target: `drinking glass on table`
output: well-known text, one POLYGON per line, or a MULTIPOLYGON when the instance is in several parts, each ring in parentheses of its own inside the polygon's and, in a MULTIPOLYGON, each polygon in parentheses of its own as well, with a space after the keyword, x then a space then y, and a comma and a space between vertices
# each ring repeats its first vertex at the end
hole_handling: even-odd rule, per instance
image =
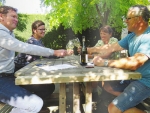
POLYGON ((80 47, 80 40, 76 37, 77 38, 73 39, 74 45, 75 46, 78 48, 80 47))
POLYGON ((69 40, 69 41, 66 46, 67 51, 68 53, 72 53, 74 46, 73 40, 69 40))
MULTIPOLYGON (((74 40, 73 38, 74 46, 77 46, 75 47, 79 48, 81 44, 80 45, 80 41, 77 36, 74 40)), ((78 55, 79 55, 79 54, 78 53, 78 55)))

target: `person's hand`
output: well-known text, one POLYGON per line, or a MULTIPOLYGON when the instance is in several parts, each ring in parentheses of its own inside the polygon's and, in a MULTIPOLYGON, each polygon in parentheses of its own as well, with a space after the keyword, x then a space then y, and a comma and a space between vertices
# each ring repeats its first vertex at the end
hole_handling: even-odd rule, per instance
POLYGON ((67 50, 67 55, 69 56, 73 54, 75 52, 72 50, 67 50))
POLYGON ((95 66, 104 66, 104 61, 101 57, 97 56, 95 56, 92 61, 93 62, 95 66))
POLYGON ((93 48, 91 47, 87 47, 87 50, 88 54, 92 54, 93 48))
POLYGON ((67 56, 68 54, 67 55, 67 50, 61 49, 59 50, 54 50, 54 56, 61 57, 67 56))

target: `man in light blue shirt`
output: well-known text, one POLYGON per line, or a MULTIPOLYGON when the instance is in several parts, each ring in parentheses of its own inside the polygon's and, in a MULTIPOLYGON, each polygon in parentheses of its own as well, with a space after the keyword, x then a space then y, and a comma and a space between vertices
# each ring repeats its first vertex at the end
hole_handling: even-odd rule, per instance
MULTIPOLYGON (((120 92, 116 92, 112 93, 113 95, 118 96, 109 104, 108 109, 109 113, 147 113, 135 107, 137 105, 145 99, 149 97, 150 97, 150 59, 149 61, 150 55, 150 28, 148 24, 150 16, 150 12, 146 6, 140 5, 136 5, 131 7, 130 7, 128 11, 127 16, 125 20, 128 30, 133 33, 131 33, 117 43, 110 45, 103 46, 95 48, 89 48, 88 51, 90 53, 97 51, 103 52, 103 56, 96 57, 93 59, 93 63, 98 66, 106 66, 125 69, 133 70, 141 73, 143 77, 139 80, 131 81, 125 89, 121 89, 124 91, 120 92), (122 58, 118 60, 107 60, 101 59, 105 56, 109 56, 112 52, 123 50, 123 49, 127 49, 129 52, 130 57, 124 58, 122 58)), ((121 84, 120 87, 122 87, 121 84)), ((114 86, 109 86, 112 87, 114 86)))
POLYGON ((0 6, 0 101, 10 105, 14 107, 11 112, 12 113, 38 113, 41 109, 43 105, 43 100, 38 96, 26 90, 19 86, 16 86, 14 82, 14 76, 13 78, 14 68, 14 62, 15 52, 25 53, 28 54, 42 56, 50 56, 54 55, 55 56, 62 57, 67 55, 67 51, 65 50, 54 50, 47 48, 22 42, 16 39, 13 33, 13 31, 16 27, 18 22, 18 18, 17 11, 15 8, 8 6, 0 6))

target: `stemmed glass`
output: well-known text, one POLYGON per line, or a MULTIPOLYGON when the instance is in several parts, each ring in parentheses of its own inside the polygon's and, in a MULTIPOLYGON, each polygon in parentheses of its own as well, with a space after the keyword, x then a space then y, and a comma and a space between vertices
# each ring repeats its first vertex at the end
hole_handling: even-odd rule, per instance
POLYGON ((78 49, 80 46, 80 40, 78 38, 74 38, 76 39, 73 39, 74 47, 75 45, 78 49))
MULTIPOLYGON (((75 47, 79 48, 81 44, 80 45, 80 41, 77 36, 74 40, 73 38, 74 46, 77 46, 75 47)), ((79 53, 78 54, 79 56, 79 53)))
POLYGON ((72 52, 74 47, 74 43, 73 40, 69 40, 69 41, 66 46, 66 48, 69 54, 70 53, 72 52))

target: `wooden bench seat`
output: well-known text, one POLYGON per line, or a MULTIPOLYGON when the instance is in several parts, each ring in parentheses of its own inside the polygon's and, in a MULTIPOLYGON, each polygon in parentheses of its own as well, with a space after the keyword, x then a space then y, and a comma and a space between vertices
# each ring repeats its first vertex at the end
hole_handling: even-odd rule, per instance
MULTIPOLYGON (((59 90, 58 92, 54 92, 51 96, 50 99, 49 99, 44 102, 48 103, 48 104, 50 107, 59 106, 59 92, 58 94, 59 90)), ((10 113, 10 111, 11 111, 13 107, 4 103, 0 102, 0 113, 10 113)), ((72 85, 70 84, 69 86, 67 83, 66 89, 67 87, 69 91, 66 92, 66 94, 69 98, 70 99, 66 100, 67 105, 67 109, 70 109, 71 106, 70 105, 72 98, 70 95, 72 95, 69 93, 73 93, 69 90, 72 90, 72 85)))
POLYGON ((11 111, 13 107, 9 105, 5 104, 1 102, 0 103, 0 113, 10 113, 10 111, 11 111))
POLYGON ((150 111, 150 97, 148 98, 146 98, 142 103, 144 107, 145 107, 147 111, 150 111))
MULTIPOLYGON (((13 107, 5 104, 1 102, 0 103, 0 113, 10 113, 10 112, 13 107)), ((59 104, 59 99, 58 101, 59 94, 56 93, 51 96, 53 98, 49 101, 51 101, 51 105, 49 106, 58 106, 59 104)), ((149 110, 150 112, 150 98, 145 99, 142 103, 142 105, 144 105, 148 112, 149 110)), ((68 95, 69 95, 69 94, 68 93, 68 95)), ((68 102, 67 101, 67 103, 68 103, 68 102)), ((70 102, 69 101, 69 103, 70 103, 70 102)), ((93 112, 94 112, 94 111, 93 110, 93 112)))

